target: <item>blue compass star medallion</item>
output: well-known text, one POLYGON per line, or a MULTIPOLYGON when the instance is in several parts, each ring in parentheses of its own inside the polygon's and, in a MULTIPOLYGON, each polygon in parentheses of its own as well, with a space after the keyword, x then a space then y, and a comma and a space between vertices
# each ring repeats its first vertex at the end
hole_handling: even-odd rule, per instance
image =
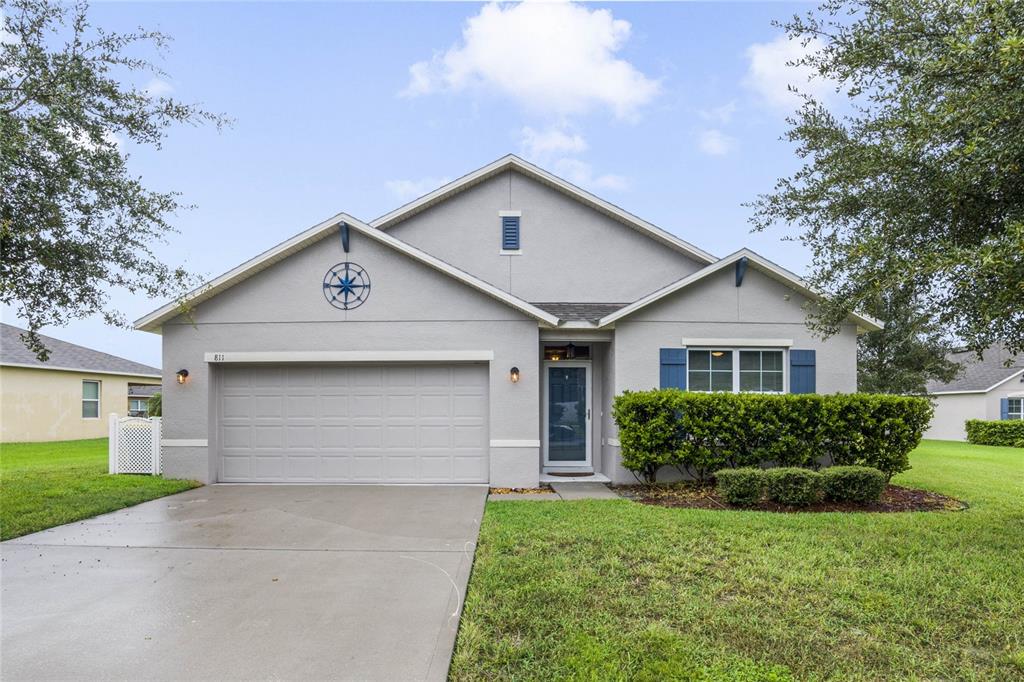
POLYGON ((369 277, 365 270, 357 264, 350 262, 342 262, 329 269, 323 280, 323 291, 326 299, 334 307, 344 310, 350 310, 360 306, 368 298, 371 286, 369 277))

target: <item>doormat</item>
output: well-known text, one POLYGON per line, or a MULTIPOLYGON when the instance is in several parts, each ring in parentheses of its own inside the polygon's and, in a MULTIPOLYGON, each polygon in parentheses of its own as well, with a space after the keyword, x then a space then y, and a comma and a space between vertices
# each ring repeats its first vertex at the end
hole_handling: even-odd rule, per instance
POLYGON ((590 477, 594 475, 591 473, 583 472, 547 472, 546 475, 558 477, 590 477))

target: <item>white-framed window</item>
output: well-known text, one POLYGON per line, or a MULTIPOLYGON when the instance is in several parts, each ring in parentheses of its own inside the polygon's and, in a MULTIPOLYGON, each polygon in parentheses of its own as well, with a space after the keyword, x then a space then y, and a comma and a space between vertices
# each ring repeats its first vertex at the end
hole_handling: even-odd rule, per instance
POLYGON ((693 348, 687 350, 687 389, 696 392, 712 392, 717 391, 740 392, 783 393, 786 386, 785 351, 781 349, 705 348, 693 348))
POLYGON ((129 398, 129 416, 148 417, 148 399, 144 398, 129 398))
POLYGON ((1008 398, 1008 413, 1007 415, 1008 419, 1024 419, 1024 398, 1008 398))
POLYGON ((101 382, 96 380, 83 380, 82 385, 82 418, 87 419, 97 419, 100 415, 100 404, 101 382))

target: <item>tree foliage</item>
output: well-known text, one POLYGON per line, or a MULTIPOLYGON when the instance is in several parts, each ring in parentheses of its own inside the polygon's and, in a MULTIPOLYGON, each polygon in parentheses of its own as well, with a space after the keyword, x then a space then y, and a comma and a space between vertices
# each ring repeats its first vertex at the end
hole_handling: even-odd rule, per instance
POLYGON ((796 61, 837 84, 848 100, 833 110, 805 93, 803 105, 790 120, 789 140, 795 142, 804 166, 754 203, 753 225, 762 230, 779 221, 794 225, 813 254, 812 281, 832 298, 812 319, 812 325, 830 334, 852 309, 866 308, 887 293, 901 290, 922 291, 922 310, 977 352, 1001 340, 1013 351, 1024 351, 1024 2, 1012 0, 828 0, 815 11, 782 24, 791 38, 824 46, 796 61))
POLYGON ((153 246, 175 230, 167 218, 182 206, 177 193, 149 189, 129 171, 127 145, 160 145, 170 125, 226 122, 222 117, 130 83, 128 78, 142 74, 150 78, 163 75, 155 63, 130 53, 136 50, 163 51, 170 40, 165 34, 141 29, 131 33, 115 33, 90 25, 87 4, 66 5, 48 0, 0 0, 0 230, 0 302, 14 306, 30 327, 26 343, 44 360, 48 353, 35 332, 41 327, 99 313, 110 324, 126 325, 122 315, 107 304, 112 286, 163 298, 179 294, 192 282, 184 269, 168 266, 153 254, 153 246))
POLYGON ((861 334, 858 338, 858 390, 867 393, 924 394, 927 381, 934 380, 946 382, 953 380, 963 368, 947 356, 955 349, 943 327, 922 311, 915 294, 906 289, 882 293, 863 310, 886 324, 884 329, 861 334))

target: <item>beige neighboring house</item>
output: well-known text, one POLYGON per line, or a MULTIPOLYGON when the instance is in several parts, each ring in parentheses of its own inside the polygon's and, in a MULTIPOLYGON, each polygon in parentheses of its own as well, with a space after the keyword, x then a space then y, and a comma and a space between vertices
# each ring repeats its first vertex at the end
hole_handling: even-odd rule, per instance
POLYGON ((935 402, 935 415, 923 438, 966 441, 965 422, 970 419, 993 420, 1024 419, 1024 357, 1013 357, 1001 347, 993 347, 986 351, 983 359, 979 360, 973 352, 965 351, 952 354, 949 358, 963 365, 964 369, 958 378, 948 383, 930 382, 926 390, 935 402))
POLYGON ((41 336, 51 355, 46 363, 39 361, 20 339, 23 329, 0 323, 0 442, 26 442, 68 440, 105 437, 108 429, 107 416, 113 412, 122 415, 141 412, 148 397, 160 389, 160 369, 50 337, 41 336))

